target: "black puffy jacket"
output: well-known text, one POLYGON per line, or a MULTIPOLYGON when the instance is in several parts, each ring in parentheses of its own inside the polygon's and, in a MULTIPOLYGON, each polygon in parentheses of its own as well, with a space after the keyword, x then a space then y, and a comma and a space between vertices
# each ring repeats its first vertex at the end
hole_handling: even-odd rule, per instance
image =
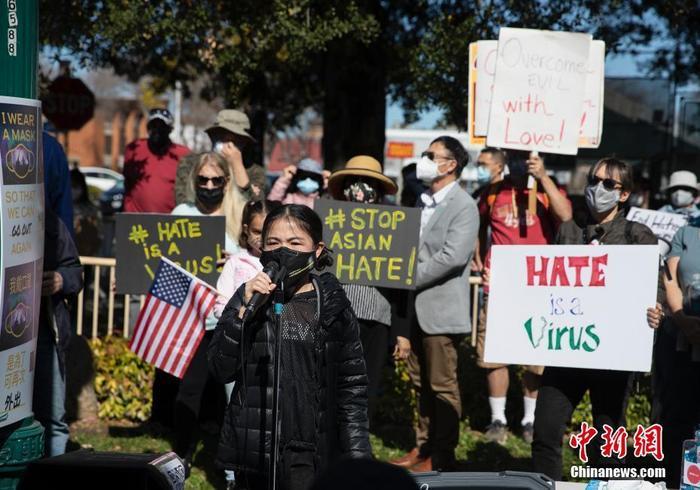
MULTIPOLYGON (((271 440, 275 330, 270 307, 256 315, 245 327, 245 382, 242 378, 241 322, 238 315, 242 300, 243 286, 228 303, 219 321, 208 350, 209 369, 221 383, 237 382, 226 412, 218 449, 217 463, 224 468, 260 475, 268 474, 271 440)), ((331 461, 339 457, 370 458, 371 451, 368 434, 367 399, 367 378, 357 320, 340 284, 331 273, 312 277, 320 302, 319 325, 321 340, 318 344, 321 351, 319 413, 315 413, 307 407, 302 412, 311 418, 299 424, 314 423, 317 428, 317 437, 313 449, 316 470, 321 471, 331 461)))

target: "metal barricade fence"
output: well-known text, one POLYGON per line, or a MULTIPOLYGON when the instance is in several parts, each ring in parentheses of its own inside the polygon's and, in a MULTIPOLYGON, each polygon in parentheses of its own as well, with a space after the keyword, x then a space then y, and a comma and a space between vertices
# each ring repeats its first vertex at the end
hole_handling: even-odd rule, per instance
MULTIPOLYGON (((114 335, 116 320, 115 312, 121 313, 121 333, 125 339, 130 337, 130 313, 133 296, 128 294, 118 295, 114 292, 116 259, 99 257, 81 256, 80 260, 85 268, 84 287, 78 297, 76 334, 85 335, 93 339, 106 335, 114 335), (90 332, 85 332, 85 320, 89 313, 91 324, 90 332), (106 330, 100 323, 100 318, 104 318, 102 314, 106 315, 107 321, 106 330), (86 293, 91 296, 91 302, 86 303, 85 298, 86 293), (103 299, 105 295, 107 306, 105 311, 103 299)), ((479 306, 479 296, 481 281, 480 277, 470 277, 471 311, 472 329, 471 342, 473 347, 476 342, 476 335, 479 306)), ((141 308, 145 301, 145 295, 138 295, 141 308)))

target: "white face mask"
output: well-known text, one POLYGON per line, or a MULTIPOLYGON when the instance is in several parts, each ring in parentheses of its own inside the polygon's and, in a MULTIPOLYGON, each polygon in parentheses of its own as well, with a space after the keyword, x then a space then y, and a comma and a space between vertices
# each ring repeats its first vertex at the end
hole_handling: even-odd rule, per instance
POLYGON ((686 207, 690 205, 694 202, 694 196, 692 192, 684 189, 680 189, 673 191, 670 197, 671 202, 674 207, 678 208, 682 207, 686 207))
POLYGON ((592 186, 590 185, 585 188, 585 197, 587 205, 592 212, 599 214, 601 214, 611 210, 620 201, 620 190, 606 190, 601 181, 596 185, 592 186))
POLYGON ((435 162, 427 157, 428 156, 424 156, 418 161, 416 169, 416 174, 418 179, 429 183, 440 177, 446 175, 439 172, 439 165, 435 162))

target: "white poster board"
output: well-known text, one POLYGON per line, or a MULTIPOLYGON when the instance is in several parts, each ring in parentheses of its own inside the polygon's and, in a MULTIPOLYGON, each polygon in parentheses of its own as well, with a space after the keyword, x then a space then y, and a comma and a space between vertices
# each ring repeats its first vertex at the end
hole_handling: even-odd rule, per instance
POLYGON ((476 136, 486 136, 488 131, 489 115, 494 83, 495 79, 497 51, 498 41, 477 41, 476 72, 475 109, 475 119, 474 130, 476 136))
POLYGON ((490 111, 487 144, 496 147, 574 155, 578 150, 584 95, 591 41, 591 36, 587 34, 511 28, 501 28, 498 43, 495 80, 490 111))
POLYGON ((603 41, 593 40, 590 46, 590 52, 585 87, 582 118, 581 119, 581 135, 579 141, 579 148, 598 148, 601 142, 603 122, 604 94, 605 44, 603 41))
POLYGON ((607 246, 573 245, 493 246, 484 361, 494 363, 554 366, 646 372, 651 368, 653 332, 646 322, 646 308, 656 305, 659 254, 657 245, 611 245, 607 246))
POLYGON ((0 253, 0 312, 2 320, 2 328, 0 332, 0 427, 16 422, 32 414, 32 405, 36 344, 40 310, 44 244, 44 189, 41 102, 37 100, 0 96, 0 174, 2 181, 0 188, 0 227, 2 234, 0 253))
POLYGON ((628 220, 638 222, 643 224, 650 228, 657 237, 671 244, 671 242, 679 228, 687 225, 688 217, 683 215, 663 212, 635 207, 631 207, 626 217, 628 220))

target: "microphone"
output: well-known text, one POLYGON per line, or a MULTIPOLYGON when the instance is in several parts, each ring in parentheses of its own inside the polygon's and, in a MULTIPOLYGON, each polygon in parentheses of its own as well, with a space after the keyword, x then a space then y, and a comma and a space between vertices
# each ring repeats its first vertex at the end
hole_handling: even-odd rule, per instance
MULTIPOLYGON (((245 310, 242 319, 245 322, 249 316, 251 316, 263 305, 267 302, 270 296, 269 294, 262 294, 258 292, 255 292, 249 302, 245 306, 245 310)), ((274 284, 278 284, 286 274, 286 268, 282 267, 276 262, 269 262, 262 271, 269 276, 274 284)))

